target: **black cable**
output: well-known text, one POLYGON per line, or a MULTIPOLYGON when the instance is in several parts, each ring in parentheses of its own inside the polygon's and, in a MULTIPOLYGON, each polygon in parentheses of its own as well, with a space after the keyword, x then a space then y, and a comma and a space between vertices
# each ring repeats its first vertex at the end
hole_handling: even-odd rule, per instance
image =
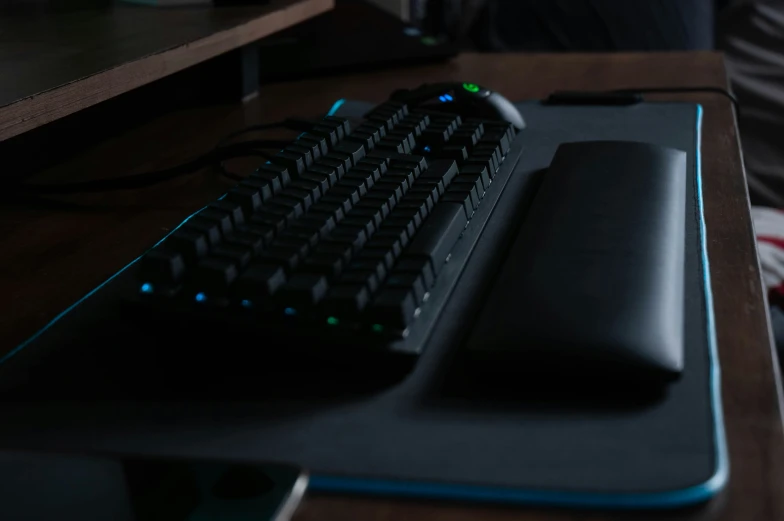
POLYGON ((186 163, 165 169, 110 179, 105 179, 57 184, 23 184, 16 187, 17 191, 40 194, 64 194, 113 191, 146 187, 196 171, 207 166, 212 163, 238 157, 257 155, 268 156, 260 151, 249 149, 245 145, 239 144, 241 146, 228 145, 209 152, 186 163))
POLYGON ((306 131, 314 127, 314 122, 296 118, 290 118, 280 122, 250 126, 226 136, 213 150, 186 163, 165 169, 126 176, 118 178, 54 184, 19 184, 14 187, 16 191, 39 194, 67 194, 124 190, 146 187, 194 172, 213 163, 217 163, 221 174, 233 180, 242 180, 241 176, 227 171, 223 165, 224 160, 240 157, 260 156, 270 160, 271 156, 259 149, 268 148, 282 148, 288 145, 291 141, 271 140, 251 140, 237 143, 225 144, 227 140, 250 132, 283 127, 298 130, 306 131))

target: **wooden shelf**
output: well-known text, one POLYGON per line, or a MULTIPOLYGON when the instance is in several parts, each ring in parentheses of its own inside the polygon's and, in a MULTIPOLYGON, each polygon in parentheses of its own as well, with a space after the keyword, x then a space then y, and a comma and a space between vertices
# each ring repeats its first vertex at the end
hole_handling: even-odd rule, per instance
POLYGON ((162 8, 100 2, 66 10, 42 9, 40 5, 28 4, 0 10, 0 97, 0 141, 23 133, 250 43, 334 8, 334 0, 273 0, 259 5, 220 7, 196 7, 162 8))

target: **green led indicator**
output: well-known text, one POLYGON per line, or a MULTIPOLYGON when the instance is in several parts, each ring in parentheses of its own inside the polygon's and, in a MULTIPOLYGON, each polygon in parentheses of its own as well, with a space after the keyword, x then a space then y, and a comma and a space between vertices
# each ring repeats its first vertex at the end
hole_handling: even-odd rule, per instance
POLYGON ((375 332, 379 332, 377 333, 383 332, 384 328, 384 326, 380 324, 373 324, 372 329, 375 332))
POLYGON ((471 83, 463 83, 462 85, 465 90, 472 93, 476 93, 479 92, 480 88, 478 85, 471 83))
POLYGON ((330 316, 330 317, 327 318, 327 323, 330 325, 335 326, 339 324, 339 322, 338 318, 330 316))

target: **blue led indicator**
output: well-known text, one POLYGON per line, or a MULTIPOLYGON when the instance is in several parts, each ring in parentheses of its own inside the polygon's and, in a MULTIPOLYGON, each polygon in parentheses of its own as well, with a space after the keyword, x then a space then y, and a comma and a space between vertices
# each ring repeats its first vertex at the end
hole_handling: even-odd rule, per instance
POLYGON ((148 283, 143 283, 140 289, 141 294, 142 293, 149 294, 153 292, 154 289, 152 284, 148 283))
POLYGON ((249 300, 245 299, 241 301, 241 305, 246 308, 249 308, 253 306, 253 303, 249 300))
POLYGON ((403 31, 405 35, 413 37, 420 36, 421 32, 418 28, 414 27, 405 27, 403 31))
POLYGON ((449 94, 445 94, 444 97, 447 101, 453 101, 453 97, 449 94))
POLYGON ((196 294, 195 297, 196 302, 205 302, 207 299, 206 293, 200 292, 196 294))
POLYGON ((446 102, 447 100, 445 96, 439 96, 439 100, 442 102, 446 102))
POLYGON ((284 314, 288 316, 293 316, 297 315, 297 310, 293 308, 289 307, 288 307, 284 309, 284 314))
POLYGON ((426 152, 431 152, 431 148, 430 146, 426 146, 422 149, 426 152))

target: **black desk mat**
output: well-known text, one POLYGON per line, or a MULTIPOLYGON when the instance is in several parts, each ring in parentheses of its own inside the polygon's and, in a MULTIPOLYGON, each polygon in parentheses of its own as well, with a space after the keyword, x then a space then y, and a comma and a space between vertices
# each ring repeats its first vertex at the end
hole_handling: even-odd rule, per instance
MULTIPOLYGON (((0 405, 0 447, 47 448, 294 462, 312 471, 311 487, 316 490, 587 507, 666 508, 704 501, 723 488, 729 472, 725 446, 701 204, 699 161, 699 127, 701 108, 692 104, 648 103, 627 107, 545 107, 533 102, 520 104, 528 126, 522 133, 523 154, 444 313, 454 318, 439 324, 414 371, 400 383, 368 393, 334 396, 330 387, 364 368, 348 366, 322 377, 321 387, 304 385, 296 367, 272 367, 273 373, 284 374, 303 392, 232 395, 231 400, 217 393, 205 399, 141 399, 132 393, 119 397, 104 391, 101 383, 89 383, 92 400, 68 398, 68 387, 82 381, 108 382, 115 378, 103 363, 111 357, 113 370, 122 366, 143 388, 152 364, 142 350, 161 352, 172 347, 153 330, 141 331, 118 310, 112 288, 133 282, 128 270, 118 275, 9 357, 0 365, 0 386, 24 383, 23 389, 48 389, 48 393, 5 394, 0 405), (469 296, 492 276, 491 264, 499 262, 496 245, 520 221, 523 196, 534 173, 546 168, 560 142, 601 139, 647 141, 688 151, 688 190, 685 298, 686 369, 680 380, 668 386, 663 397, 633 406, 560 402, 552 405, 530 397, 475 401, 445 399, 440 386, 449 355, 459 348, 467 320, 481 303, 469 296), (83 346, 101 341, 103 349, 82 354, 83 346), (43 373, 34 369, 43 359, 50 369, 43 373)), ((228 346, 215 346, 209 354, 215 369, 195 375, 206 384, 223 375, 217 364, 225 360, 228 346)), ((270 372, 240 364, 230 371, 256 373, 260 389, 270 372)), ((187 373, 197 352, 184 358, 181 373, 187 373)))

